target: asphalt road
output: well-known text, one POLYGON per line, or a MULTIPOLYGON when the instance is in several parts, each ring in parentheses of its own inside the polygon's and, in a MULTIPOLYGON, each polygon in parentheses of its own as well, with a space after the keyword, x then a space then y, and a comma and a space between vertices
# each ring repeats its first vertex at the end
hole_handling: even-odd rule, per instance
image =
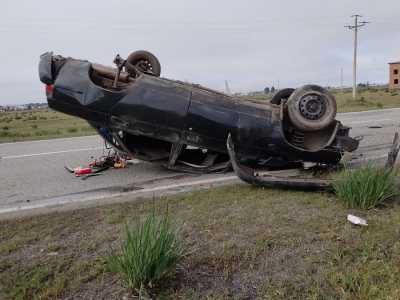
MULTIPOLYGON (((143 196, 162 191, 176 191, 201 186, 207 186, 219 183, 236 181, 234 174, 212 175, 190 175, 169 171, 155 164, 143 162, 137 162, 126 169, 114 170, 108 170, 103 175, 83 180, 76 178, 64 169, 65 164, 72 166, 85 165, 91 158, 100 156, 103 152, 103 141, 97 136, 84 137, 0 144, 0 214, 73 202, 81 202, 118 195, 128 192, 132 193, 136 191, 143 196)), ((352 127, 351 136, 360 135, 364 137, 359 150, 351 155, 356 159, 366 159, 386 156, 395 132, 400 130, 400 108, 374 111, 341 114, 337 117, 345 124, 352 127)))

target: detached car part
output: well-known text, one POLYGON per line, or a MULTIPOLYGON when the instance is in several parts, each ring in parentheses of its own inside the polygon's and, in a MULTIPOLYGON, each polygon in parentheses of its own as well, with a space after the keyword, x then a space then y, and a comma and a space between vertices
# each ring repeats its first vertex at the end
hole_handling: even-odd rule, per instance
POLYGON ((85 119, 96 129, 100 136, 121 153, 128 154, 142 160, 161 163, 169 169, 201 173, 224 171, 230 169, 233 150, 237 164, 253 168, 279 169, 308 162, 323 164, 337 164, 345 151, 354 151, 358 146, 359 141, 349 136, 349 127, 344 126, 336 119, 336 101, 323 87, 308 85, 295 89, 285 89, 278 92, 270 102, 259 102, 233 97, 198 85, 159 77, 161 72, 160 63, 156 57, 147 51, 135 51, 125 61, 120 57, 115 58, 116 68, 107 67, 84 60, 63 57, 49 52, 41 56, 39 66, 39 78, 46 86, 46 93, 49 107, 62 112, 85 119), (233 148, 227 149, 227 143, 229 134, 233 148))

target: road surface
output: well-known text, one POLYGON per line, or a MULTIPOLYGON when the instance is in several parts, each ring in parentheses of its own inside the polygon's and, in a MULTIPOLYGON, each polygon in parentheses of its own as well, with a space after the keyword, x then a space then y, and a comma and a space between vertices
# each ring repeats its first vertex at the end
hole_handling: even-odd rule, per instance
MULTIPOLYGON (((155 164, 144 162, 138 162, 126 169, 114 170, 108 170, 103 175, 83 180, 76 178, 64 169, 65 164, 72 166, 85 165, 91 158, 100 156, 103 152, 103 141, 97 136, 83 137, 0 144, 0 214, 4 214, 18 211, 70 203, 82 203, 86 201, 109 197, 129 192, 144 196, 157 192, 187 190, 200 185, 207 186, 214 184, 232 182, 237 180, 233 173, 214 175, 192 175, 169 171, 155 164)), ((359 150, 352 154, 355 159, 384 158, 390 146, 395 132, 400 130, 400 108, 374 111, 338 114, 338 118, 344 124, 352 127, 351 136, 360 135, 364 137, 359 150)))

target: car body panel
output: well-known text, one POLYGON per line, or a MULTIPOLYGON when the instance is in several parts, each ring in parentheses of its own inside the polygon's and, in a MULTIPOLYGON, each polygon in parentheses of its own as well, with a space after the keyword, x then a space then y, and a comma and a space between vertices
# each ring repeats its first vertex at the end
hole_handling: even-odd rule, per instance
POLYGON ((114 145, 123 144, 118 149, 136 154, 143 159, 154 161, 158 159, 171 161, 174 149, 178 149, 177 145, 196 147, 228 156, 226 145, 227 136, 231 134, 238 157, 244 161, 250 161, 254 164, 271 159, 286 162, 310 161, 320 163, 337 163, 345 150, 353 150, 358 146, 358 142, 348 137, 348 129, 336 120, 323 133, 307 134, 304 142, 313 143, 315 150, 311 146, 307 149, 290 141, 293 137, 290 127, 285 119, 284 104, 257 103, 244 99, 240 99, 196 85, 143 74, 122 84, 121 88, 112 89, 96 82, 93 64, 87 61, 60 57, 55 58, 50 52, 41 57, 39 65, 39 73, 41 81, 48 85, 53 85, 53 93, 48 96, 49 107, 85 119, 110 143, 107 133, 115 138, 114 145))

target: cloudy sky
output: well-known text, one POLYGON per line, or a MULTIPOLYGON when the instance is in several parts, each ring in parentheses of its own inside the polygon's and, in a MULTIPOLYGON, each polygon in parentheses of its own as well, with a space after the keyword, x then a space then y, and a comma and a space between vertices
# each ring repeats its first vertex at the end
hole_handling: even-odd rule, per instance
POLYGON ((43 87, 38 79, 37 68, 39 54, 49 50, 56 53, 110 65, 116 53, 126 56, 132 51, 142 49, 150 50, 161 60, 162 76, 199 83, 220 90, 224 90, 224 81, 228 79, 232 92, 243 92, 262 89, 266 86, 294 87, 307 83, 336 86, 340 85, 340 69, 343 68, 345 86, 351 84, 353 33, 343 26, 353 22, 350 16, 356 13, 363 15, 365 21, 372 21, 359 32, 359 82, 387 82, 388 72, 387 62, 400 59, 400 0, 377 0, 337 0, 333 1, 309 0, 297 1, 281 0, 277 1, 257 0, 246 1, 226 0, 170 0, 166 1, 142 0, 119 1, 115 0, 72 0, 66 1, 34 0, 2 0, 0 14, 0 105, 22 103, 33 101, 44 101, 43 87))

